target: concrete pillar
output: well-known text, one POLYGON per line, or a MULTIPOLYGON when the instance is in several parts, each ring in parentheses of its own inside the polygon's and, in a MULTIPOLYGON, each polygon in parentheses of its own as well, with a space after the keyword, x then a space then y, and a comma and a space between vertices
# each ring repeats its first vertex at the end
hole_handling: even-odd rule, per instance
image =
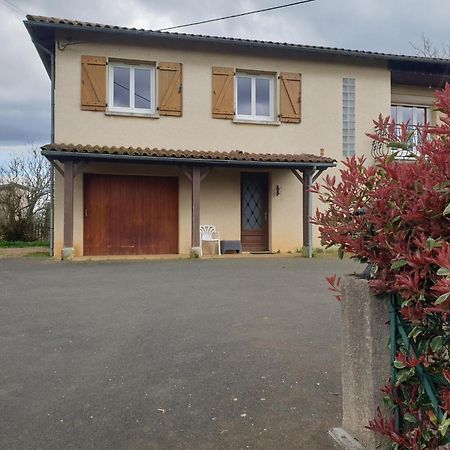
MULTIPOLYGON (((335 438, 340 434, 347 434, 349 442, 353 438, 358 442, 353 442, 354 446, 341 444, 341 448, 391 449, 390 444, 385 438, 366 429, 369 421, 375 418, 377 407, 384 408, 382 400, 384 395, 379 390, 386 385, 391 375, 390 354, 388 347, 389 335, 389 301, 387 296, 377 297, 369 289, 367 280, 357 278, 353 276, 347 276, 342 281, 341 331, 342 347, 342 384, 343 414, 342 429, 336 429, 330 430, 330 434, 335 438)), ((386 414, 391 414, 385 409, 386 414)))

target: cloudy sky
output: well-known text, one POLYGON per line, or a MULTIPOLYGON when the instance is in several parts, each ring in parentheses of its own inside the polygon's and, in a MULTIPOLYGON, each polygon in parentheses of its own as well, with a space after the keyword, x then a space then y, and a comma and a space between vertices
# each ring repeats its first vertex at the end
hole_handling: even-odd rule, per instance
MULTIPOLYGON (((154 29, 288 3, 293 0, 165 0, 79 0, 75 1, 53 0, 0 0, 0 56, 2 63, 0 74, 0 162, 12 152, 22 151, 32 144, 39 145, 49 142, 50 126, 49 90, 50 82, 22 22, 26 13, 52 16, 149 29, 154 29)), ((240 37, 406 54, 416 53, 410 42, 420 44, 422 33, 430 38, 438 48, 449 43, 448 24, 450 20, 450 0, 316 0, 315 2, 286 9, 179 30, 193 33, 240 37)))

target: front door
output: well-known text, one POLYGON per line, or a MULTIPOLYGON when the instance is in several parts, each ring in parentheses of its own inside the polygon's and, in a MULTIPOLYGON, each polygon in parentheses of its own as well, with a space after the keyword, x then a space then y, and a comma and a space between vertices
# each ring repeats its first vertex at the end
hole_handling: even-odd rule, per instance
POLYGON ((267 173, 241 173, 241 242, 243 251, 265 251, 269 250, 268 241, 268 192, 269 178, 267 173))

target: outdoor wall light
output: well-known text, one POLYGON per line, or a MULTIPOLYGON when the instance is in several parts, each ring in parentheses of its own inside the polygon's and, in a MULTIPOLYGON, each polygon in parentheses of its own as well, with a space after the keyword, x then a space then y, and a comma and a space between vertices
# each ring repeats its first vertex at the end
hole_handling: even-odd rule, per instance
POLYGON ((276 185, 276 190, 275 188, 276 192, 276 196, 280 196, 281 192, 281 187, 280 185, 276 185))

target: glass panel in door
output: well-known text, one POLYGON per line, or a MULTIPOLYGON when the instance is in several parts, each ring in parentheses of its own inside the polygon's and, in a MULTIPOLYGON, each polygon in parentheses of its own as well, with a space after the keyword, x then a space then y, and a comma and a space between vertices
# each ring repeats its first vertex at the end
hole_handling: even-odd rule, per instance
POLYGON ((242 173, 241 178, 241 242, 244 251, 264 251, 268 250, 268 175, 264 173, 242 173))

